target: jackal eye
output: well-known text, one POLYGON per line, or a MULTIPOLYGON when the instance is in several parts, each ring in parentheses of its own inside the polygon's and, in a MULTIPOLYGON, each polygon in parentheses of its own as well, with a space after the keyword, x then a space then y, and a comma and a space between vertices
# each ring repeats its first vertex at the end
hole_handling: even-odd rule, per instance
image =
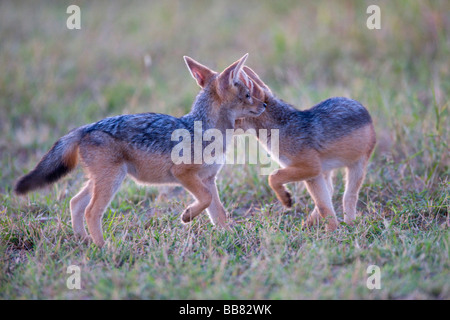
POLYGON ((250 94, 248 92, 246 95, 247 100, 248 99, 250 98, 250 94))

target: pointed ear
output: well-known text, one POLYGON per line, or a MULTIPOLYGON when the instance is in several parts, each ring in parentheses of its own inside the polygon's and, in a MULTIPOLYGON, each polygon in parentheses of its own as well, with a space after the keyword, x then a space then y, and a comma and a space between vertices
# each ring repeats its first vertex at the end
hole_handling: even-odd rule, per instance
POLYGON ((187 56, 184 56, 184 59, 187 66, 192 76, 197 82, 197 83, 202 89, 206 85, 211 77, 216 74, 215 72, 191 58, 187 56))
POLYGON ((233 78, 233 82, 237 82, 242 76, 242 78, 244 77, 240 74, 242 73, 242 69, 248 57, 248 53, 246 53, 242 58, 238 60, 238 63, 232 72, 233 78))
POLYGON ((243 69, 244 73, 252 80, 262 88, 266 90, 270 93, 271 93, 271 91, 270 89, 251 68, 247 66, 244 66, 243 69))
POLYGON ((220 83, 228 85, 232 85, 240 79, 245 83, 247 84, 248 82, 248 78, 247 80, 245 73, 244 75, 240 74, 242 73, 242 69, 248 56, 248 53, 243 56, 243 57, 232 64, 223 71, 220 75, 220 83))
POLYGON ((241 67, 241 70, 238 75, 239 75, 239 78, 249 90, 252 90, 253 86, 253 83, 251 79, 244 71, 245 66, 244 65, 242 69, 241 67))

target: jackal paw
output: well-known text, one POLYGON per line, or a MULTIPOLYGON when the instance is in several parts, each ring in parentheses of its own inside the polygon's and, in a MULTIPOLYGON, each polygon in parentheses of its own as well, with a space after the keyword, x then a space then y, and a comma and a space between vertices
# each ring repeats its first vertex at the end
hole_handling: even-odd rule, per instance
POLYGON ((314 210, 308 217, 306 221, 306 226, 309 227, 317 226, 318 225, 320 220, 320 216, 316 210, 314 210))
POLYGON ((338 227, 338 222, 336 218, 334 217, 329 217, 328 219, 327 217, 326 232, 331 232, 335 231, 338 227))
POLYGON ((234 225, 235 226, 236 225, 235 223, 230 221, 230 222, 222 224, 217 224, 213 227, 215 227, 215 229, 225 232, 231 232, 235 231, 234 225))
POLYGON ((181 216, 181 219, 183 223, 188 223, 192 222, 193 218, 191 214, 191 212, 190 208, 188 208, 184 210, 181 216))
POLYGON ((354 225, 355 216, 354 218, 354 216, 352 217, 346 214, 344 214, 344 222, 348 225, 354 225))
POLYGON ((281 200, 282 205, 288 208, 291 208, 293 204, 292 197, 290 192, 286 190, 283 195, 279 197, 280 202, 281 200))
POLYGON ((232 222, 233 221, 229 221, 228 223, 226 216, 225 218, 214 219, 213 224, 218 228, 222 228, 228 230, 229 230, 229 227, 232 222))
POLYGON ((75 238, 81 242, 85 244, 89 244, 93 242, 93 241, 92 237, 86 234, 87 233, 83 234, 79 234, 75 233, 75 238))

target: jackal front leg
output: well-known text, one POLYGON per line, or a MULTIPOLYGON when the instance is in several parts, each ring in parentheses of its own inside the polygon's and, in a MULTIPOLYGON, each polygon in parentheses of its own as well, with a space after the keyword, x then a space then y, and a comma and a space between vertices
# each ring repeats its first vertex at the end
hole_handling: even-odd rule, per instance
MULTIPOLYGON (((317 210, 315 214, 319 213, 321 218, 326 219, 326 231, 333 231, 337 229, 338 224, 335 212, 332 204, 331 197, 328 189, 327 184, 322 174, 312 179, 307 180, 306 183, 307 188, 313 199, 317 210)), ((317 216, 312 217, 310 216, 307 221, 308 224, 312 224, 316 223, 317 216)))
POLYGON ((210 206, 206 209, 209 215, 211 222, 215 225, 228 229, 227 222, 227 213, 222 203, 221 203, 216 183, 216 178, 217 177, 213 176, 203 180, 205 185, 209 190, 212 196, 212 200, 210 206))
POLYGON ((198 176, 194 170, 188 170, 176 169, 172 171, 172 172, 184 188, 188 190, 194 197, 196 201, 187 207, 183 212, 181 216, 182 223, 187 223, 191 221, 204 210, 210 206, 213 197, 210 191, 207 187, 198 176))
MULTIPOLYGON (((316 205, 314 209, 307 219, 306 221, 306 225, 310 227, 311 226, 313 226, 318 225, 321 217, 317 205, 316 205)), ((327 171, 322 173, 325 180, 329 194, 330 198, 332 199, 333 194, 334 190, 333 183, 333 172, 331 171, 327 171)))
POLYGON ((292 206, 292 199, 291 194, 284 185, 285 184, 291 182, 299 181, 311 178, 316 176, 319 174, 319 170, 314 167, 309 167, 306 166, 302 167, 288 167, 274 171, 269 177, 269 185, 274 191, 277 197, 282 204, 290 209, 292 206))

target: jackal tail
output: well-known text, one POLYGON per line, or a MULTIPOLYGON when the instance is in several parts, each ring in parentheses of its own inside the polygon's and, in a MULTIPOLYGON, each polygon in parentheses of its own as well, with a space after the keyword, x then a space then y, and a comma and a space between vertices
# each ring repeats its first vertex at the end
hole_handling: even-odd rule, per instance
POLYGON ((81 131, 80 128, 72 131, 55 142, 52 148, 45 154, 41 160, 33 170, 19 179, 15 186, 14 190, 17 195, 22 195, 39 188, 52 184, 67 174, 76 167, 78 160, 78 150, 81 137, 81 131))

